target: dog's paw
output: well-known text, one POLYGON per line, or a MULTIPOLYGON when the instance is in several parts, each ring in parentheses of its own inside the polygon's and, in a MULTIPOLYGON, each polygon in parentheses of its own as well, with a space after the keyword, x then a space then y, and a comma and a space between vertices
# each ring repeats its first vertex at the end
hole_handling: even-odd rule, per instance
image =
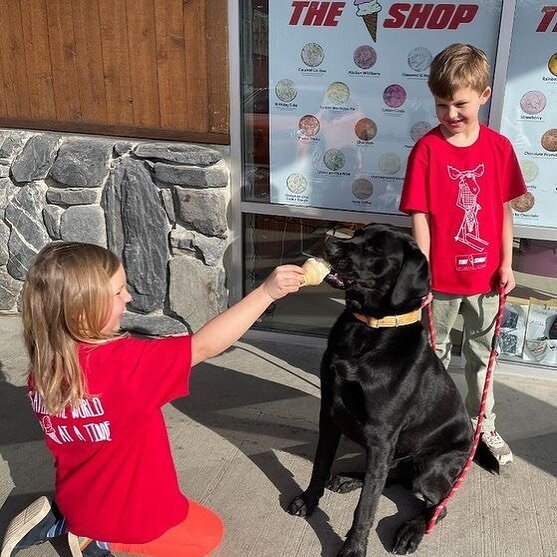
POLYGON ((363 475, 361 477, 338 474, 332 477, 327 484, 326 488, 334 492, 341 493, 347 493, 363 486, 363 475))
POLYGON ((302 516, 307 516, 311 515, 317 506, 317 502, 310 502, 306 494, 302 494, 291 501, 287 508, 287 512, 293 515, 302 516))
POLYGON ((416 551, 422 539, 425 532, 425 525, 422 520, 417 520, 416 519, 405 522, 397 532, 394 539, 392 553, 395 554, 405 555, 416 551))

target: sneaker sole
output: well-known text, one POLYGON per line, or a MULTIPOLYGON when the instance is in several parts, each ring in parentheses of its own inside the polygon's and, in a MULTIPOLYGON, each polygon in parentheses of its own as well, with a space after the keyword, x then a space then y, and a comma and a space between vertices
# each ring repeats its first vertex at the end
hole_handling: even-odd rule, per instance
POLYGON ((17 543, 33 528, 43 520, 51 509, 51 505, 47 497, 42 496, 15 517, 11 521, 6 532, 1 551, 0 557, 10 557, 17 543))
POLYGON ((79 538, 75 535, 70 532, 68 532, 68 542, 70 550, 72 557, 83 557, 83 556, 79 542, 79 538))
POLYGON ((500 465, 505 465, 509 464, 513 462, 513 455, 506 455, 499 457, 499 459, 498 460, 500 465))
POLYGON ((72 557, 84 557, 83 550, 93 541, 88 538, 82 538, 83 540, 87 540, 82 547, 80 543, 80 538, 74 534, 68 531, 68 542, 70 550, 72 557))

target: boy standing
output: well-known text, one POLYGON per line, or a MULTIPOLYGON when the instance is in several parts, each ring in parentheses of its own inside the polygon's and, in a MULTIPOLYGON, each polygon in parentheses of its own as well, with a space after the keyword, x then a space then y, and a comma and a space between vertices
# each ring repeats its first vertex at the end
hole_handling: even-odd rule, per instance
MULTIPOLYGON (((450 333, 460 310, 464 320, 462 352, 465 358, 465 374, 468 387, 466 405, 470 416, 477 416, 487 368, 498 308, 498 290, 501 286, 506 294, 514 288, 515 280, 511 266, 513 234, 511 200, 525 193, 526 189, 516 156, 508 139, 478 121, 479 110, 489 99, 491 92, 489 85, 489 63, 483 51, 470 45, 453 44, 437 55, 432 62, 428 84, 435 100, 437 117, 440 124, 416 143, 410 155, 399 210, 411 214, 414 238, 430 261, 433 293, 432 305, 437 354, 447 368, 451 352, 450 333)), ((481 439, 502 465, 513 461, 511 449, 495 430, 494 400, 492 389, 488 396, 481 439)))

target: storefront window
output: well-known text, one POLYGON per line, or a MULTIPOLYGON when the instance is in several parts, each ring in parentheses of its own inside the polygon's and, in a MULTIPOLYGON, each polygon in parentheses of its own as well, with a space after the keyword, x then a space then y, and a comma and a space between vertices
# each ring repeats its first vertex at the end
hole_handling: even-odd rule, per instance
POLYGON ((517 286, 508 299, 503 317, 501 340, 501 359, 541 366, 557 367, 557 242, 541 240, 520 239, 515 241, 514 266, 517 286))
MULTIPOLYGON (((327 234, 339 237, 349 237, 358 224, 267 215, 245 215, 244 234, 245 268, 245 290, 249 291, 258 286, 272 271, 276 266, 283 264, 295 264, 300 265, 309 257, 320 256, 327 234)), ((344 309, 344 292, 324 284, 303 288, 294 296, 289 296, 272 305, 257 324, 257 328, 291 333, 298 332, 315 335, 325 336, 336 319, 344 309)))
POLYGON ((269 105, 268 80, 268 0, 242 0, 242 70, 243 133, 244 183, 242 198, 246 201, 270 202, 269 178, 269 105))
MULTIPOLYGON (((429 67, 434 55, 453 42, 470 42, 484 49, 494 66, 502 0, 487 0, 482 6, 442 4, 424 8, 420 16, 394 2, 329 2, 311 3, 282 1, 244 0, 245 28, 243 46, 244 78, 244 200, 268 202, 283 205, 387 214, 397 214, 408 154, 417 140, 437 124, 433 99, 428 88, 429 67)), ((487 123, 489 108, 486 104, 480 118, 487 123)))
MULTIPOLYGON (((514 145, 529 192, 513 203, 516 229, 514 264, 517 285, 505 308, 501 359, 540 366, 557 366, 557 239, 555 167, 557 156, 555 105, 557 86, 557 51, 553 35, 557 11, 532 0, 513 3, 515 13, 502 9, 508 0, 490 0, 473 4, 466 2, 410 4, 384 0, 365 2, 303 2, 259 0, 241 0, 242 34, 241 38, 243 145, 242 202, 245 275, 243 285, 246 292, 258 285, 279 263, 298 263, 315 253, 327 232, 355 221, 377 221, 409 226, 409 219, 397 212, 408 154, 417 140, 437 123, 427 81, 432 56, 453 42, 471 43, 487 52, 495 77, 492 99, 480 113, 480 119, 503 132, 514 145)), ((343 293, 323 284, 274 304, 258 323, 259 328, 275 331, 325 335, 343 308, 343 293)), ((457 325, 452 339, 457 347, 461 339, 457 325)))

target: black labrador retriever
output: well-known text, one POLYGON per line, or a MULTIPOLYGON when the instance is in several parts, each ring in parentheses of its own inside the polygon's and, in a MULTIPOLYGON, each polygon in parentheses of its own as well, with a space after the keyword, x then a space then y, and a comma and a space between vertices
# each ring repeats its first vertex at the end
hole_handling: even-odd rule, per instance
POLYGON ((380 496, 387 481, 402 483, 424 498, 424 508, 418 515, 404 523, 395 535, 392 551, 397 554, 411 553, 417 549, 436 504, 445 496, 467 459, 473 438, 472 426, 457 388, 430 346, 427 333, 419 319, 420 306, 430 287, 429 267, 426 258, 411 237, 391 226, 372 224, 358 230, 351 239, 332 239, 326 242, 324 257, 330 264, 335 274, 333 280, 345 288, 346 308, 332 328, 321 365, 321 402, 318 443, 311 480, 307 490, 291 502, 287 509, 290 514, 306 516, 314 511, 326 487, 343 493, 362 486, 352 525, 339 552, 338 557, 365 557, 369 533, 380 496), (363 476, 338 476, 329 481, 331 466, 342 434, 362 445, 366 455, 366 467, 363 476))

